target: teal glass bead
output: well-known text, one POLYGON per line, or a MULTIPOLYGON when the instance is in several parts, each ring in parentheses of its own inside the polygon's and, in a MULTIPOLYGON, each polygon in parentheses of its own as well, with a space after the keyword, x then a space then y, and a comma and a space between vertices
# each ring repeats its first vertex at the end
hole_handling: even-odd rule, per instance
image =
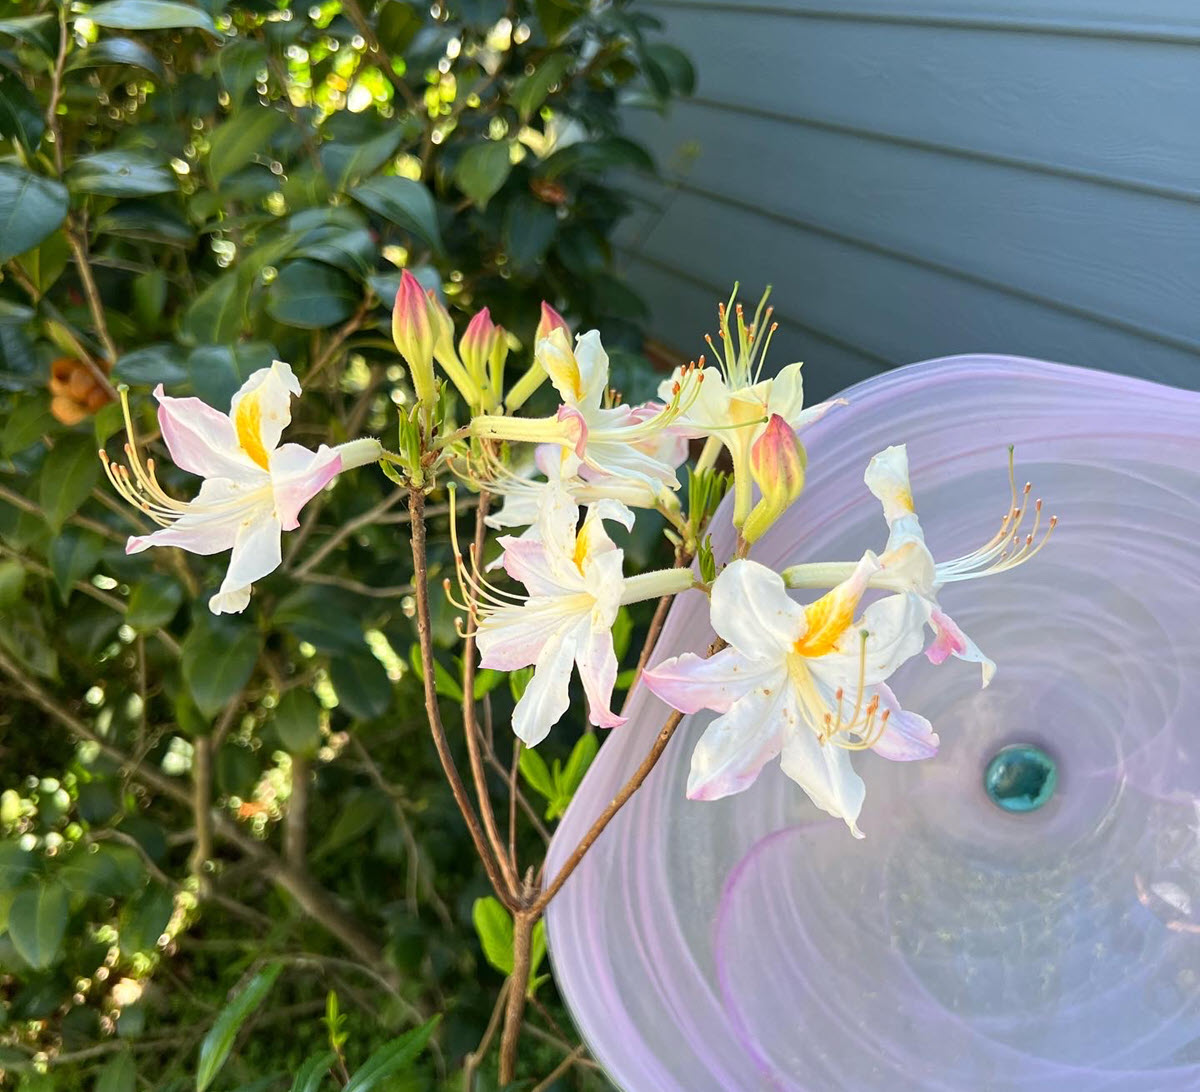
POLYGON ((1056 761, 1038 746, 1019 744, 1002 748, 989 762, 984 775, 984 786, 990 799, 999 807, 1012 813, 1026 813, 1039 809, 1051 799, 1057 786, 1058 774, 1056 761))

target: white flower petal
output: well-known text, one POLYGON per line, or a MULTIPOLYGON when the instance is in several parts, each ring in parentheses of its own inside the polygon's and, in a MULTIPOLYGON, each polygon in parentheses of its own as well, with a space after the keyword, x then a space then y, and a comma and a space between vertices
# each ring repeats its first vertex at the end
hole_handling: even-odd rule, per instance
POLYGON ((925 652, 931 663, 940 664, 950 655, 967 662, 980 663, 982 671, 982 686, 986 687, 994 676, 996 668, 994 661, 984 654, 950 617, 934 603, 926 601, 929 611, 929 623, 936 635, 935 640, 925 652))
POLYGON ((884 515, 889 527, 898 519, 914 510, 911 489, 906 445, 894 445, 875 455, 871 460, 864 474, 864 481, 870 491, 880 500, 884 510, 884 515))
POLYGON ((132 536, 126 546, 126 553, 136 553, 153 546, 175 546, 200 555, 209 555, 233 548, 240 529, 246 521, 271 516, 270 491, 265 487, 266 475, 259 475, 260 485, 250 487, 228 479, 218 478, 206 479, 182 516, 172 524, 146 536, 132 536))
POLYGON ((692 713, 705 708, 721 713, 727 712, 734 702, 756 687, 783 685, 786 676, 780 661, 750 661, 734 648, 726 648, 707 658, 688 653, 668 659, 643 672, 642 679, 651 691, 673 708, 686 713, 692 713))
POLYGON ((687 798, 695 800, 713 800, 742 791, 751 785, 765 764, 780 753, 787 725, 782 713, 786 704, 786 686, 755 688, 736 700, 726 713, 715 719, 707 728, 693 751, 687 787, 687 798))
POLYGON ((618 669, 611 628, 594 628, 590 623, 586 623, 577 632, 575 659, 588 701, 589 720, 598 727, 611 728, 624 724, 627 719, 614 713, 611 708, 611 700, 618 669))
POLYGON ((523 604, 504 607, 488 613, 482 620, 476 635, 476 642, 481 654, 481 667, 506 671, 515 670, 535 663, 551 634, 586 618, 591 604, 582 600, 582 611, 569 612, 564 609, 561 597, 532 597, 523 604))
POLYGON ((582 394, 578 401, 582 407, 599 407, 608 384, 609 368, 609 358, 601 343, 599 331, 592 330, 578 336, 575 348, 575 355, 578 365, 582 394))
POLYGON ((926 616, 922 601, 915 595, 898 594, 888 596, 868 606, 857 623, 844 633, 831 653, 807 661, 812 672, 832 687, 840 686, 857 688, 857 681, 863 666, 862 632, 867 632, 864 683, 869 686, 886 680, 905 662, 922 651, 925 643, 924 625, 926 616))
POLYGON ((205 478, 220 477, 242 480, 254 480, 264 472, 239 447, 234 427, 230 419, 196 397, 176 398, 165 395, 163 387, 160 383, 153 393, 159 402, 158 419, 163 438, 176 465, 189 472, 205 478))
POLYGON ((298 525, 298 515, 303 506, 341 472, 342 462, 340 454, 324 445, 314 452, 298 444, 284 444, 269 453, 269 463, 277 515, 284 530, 294 530, 298 525))
POLYGON ((281 527, 278 519, 272 514, 260 518, 246 521, 240 529, 234 544, 227 573, 222 585, 222 591, 249 586, 276 570, 281 562, 281 527))
POLYGON ((550 634, 536 661, 534 675, 514 710, 512 723, 515 734, 528 746, 533 747, 542 741, 569 706, 569 683, 575 652, 575 641, 569 630, 561 629, 550 634))
POLYGON ((912 761, 933 757, 937 752, 940 742, 929 721, 918 714, 902 709, 895 695, 887 685, 879 684, 873 691, 879 698, 879 713, 889 712, 884 732, 870 748, 882 757, 894 761, 912 761))
POLYGON ((865 796, 865 785, 853 768, 848 750, 831 742, 822 744, 813 731, 801 723, 788 737, 782 748, 781 763, 782 770, 805 791, 816 806, 834 816, 844 819, 855 837, 863 837, 856 824, 865 796))
POLYGON ((754 561, 739 558, 728 566, 716 577, 711 596, 711 620, 714 630, 733 647, 751 659, 768 660, 777 659, 790 653, 794 642, 805 632, 805 610, 789 598, 782 578, 774 571, 754 561))
POLYGON ((270 368, 260 369, 253 373, 233 397, 229 416, 236 433, 238 444, 250 459, 265 469, 268 465, 270 453, 277 447, 283 430, 291 421, 290 400, 301 393, 301 388, 289 365, 281 361, 275 361, 270 368))

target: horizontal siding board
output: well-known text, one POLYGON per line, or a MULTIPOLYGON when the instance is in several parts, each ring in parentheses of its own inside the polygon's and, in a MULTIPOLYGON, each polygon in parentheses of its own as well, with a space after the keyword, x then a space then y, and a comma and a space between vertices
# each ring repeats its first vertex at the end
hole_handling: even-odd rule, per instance
MULTIPOLYGON (((760 282, 773 282, 780 311, 844 344, 861 346, 865 353, 898 363, 969 351, 1027 355, 1125 372, 1183 386, 1200 388, 1200 355, 1092 321, 814 233, 786 227, 743 209, 722 209, 697 194, 676 193, 661 218, 641 242, 639 251, 646 261, 688 275, 699 269, 716 284, 739 277, 752 293, 760 282)), ((812 389, 826 391, 841 385, 819 356, 807 363, 812 389)), ((670 289, 649 278, 638 281, 648 290, 653 314, 661 321, 670 289)))
POLYGON ((994 155, 1026 158, 1071 169, 1143 180, 1147 184, 1195 190, 1200 173, 1200 124, 1196 123, 1200 87, 1200 49, 1190 45, 1102 38, 1090 39, 827 18, 797 19, 779 14, 650 5, 665 20, 667 37, 694 57, 700 76, 700 93, 711 101, 786 113, 994 155))
POLYGON ((634 136, 660 149, 672 142, 697 143, 702 150, 685 182, 688 186, 743 206, 757 207, 930 263, 1078 308, 1089 309, 1171 338, 1200 342, 1200 205, 1029 172, 760 119, 721 129, 714 125, 712 112, 694 104, 680 104, 667 122, 651 114, 629 119, 634 136))
POLYGON ((1118 0, 1017 0, 1008 4, 990 0, 921 0, 899 6, 890 0, 856 0, 852 3, 821 2, 817 0, 647 0, 647 6, 688 10, 726 10, 742 14, 781 13, 794 18, 818 18, 854 22, 886 22, 927 26, 967 26, 983 29, 1022 30, 1037 33, 1089 36, 1101 35, 1143 39, 1183 39, 1200 32, 1200 16, 1191 0, 1155 0, 1135 6, 1118 0))

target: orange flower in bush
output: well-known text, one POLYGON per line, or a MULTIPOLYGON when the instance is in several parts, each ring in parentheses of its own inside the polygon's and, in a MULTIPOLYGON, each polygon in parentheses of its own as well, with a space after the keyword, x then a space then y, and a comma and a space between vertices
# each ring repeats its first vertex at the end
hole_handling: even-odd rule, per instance
POLYGON ((111 396, 97 380, 92 371, 81 361, 65 356, 52 362, 49 389, 52 397, 50 407, 52 415, 64 425, 71 426, 79 423, 111 400, 111 396))

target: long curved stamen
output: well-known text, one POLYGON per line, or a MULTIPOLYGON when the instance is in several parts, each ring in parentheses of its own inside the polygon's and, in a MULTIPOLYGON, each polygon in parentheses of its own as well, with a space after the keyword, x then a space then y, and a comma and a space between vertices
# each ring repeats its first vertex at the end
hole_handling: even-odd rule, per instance
POLYGON ((936 579, 939 584, 976 578, 1010 570, 1033 558, 1045 545, 1058 522, 1057 516, 1050 516, 1045 533, 1040 540, 1036 539, 1041 528, 1043 501, 1039 498, 1034 501, 1032 525, 1027 532, 1023 527, 1028 514, 1032 484, 1027 482, 1019 494, 1016 485, 1013 448, 1009 447, 1009 472, 1011 503, 998 531, 990 540, 971 553, 936 566, 936 579))
POLYGON ((479 561, 473 542, 469 548, 470 567, 466 565, 459 543, 457 528, 456 490, 451 486, 449 507, 451 540, 458 583, 462 598, 461 602, 453 597, 449 577, 443 581, 443 587, 451 604, 471 617, 485 617, 494 611, 520 605, 527 601, 528 597, 500 589, 490 582, 483 573, 479 565, 479 561))

